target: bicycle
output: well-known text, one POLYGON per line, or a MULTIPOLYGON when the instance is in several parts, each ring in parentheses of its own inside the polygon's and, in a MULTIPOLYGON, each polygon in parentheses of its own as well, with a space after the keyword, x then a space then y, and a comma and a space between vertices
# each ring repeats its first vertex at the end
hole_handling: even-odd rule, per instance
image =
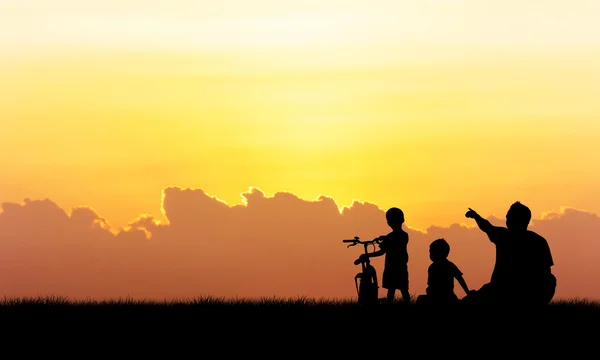
MULTIPOLYGON (((358 300, 358 304, 365 305, 373 305, 379 303, 378 295, 379 283, 378 285, 377 273, 370 261, 368 256, 364 256, 354 262, 355 265, 361 264, 362 271, 355 276, 355 283, 357 291, 358 300)), ((376 250, 376 245, 380 244, 382 240, 378 238, 367 241, 361 241, 359 237, 355 235, 354 239, 343 240, 344 243, 351 243, 347 247, 355 246, 361 244, 364 246, 364 254, 368 254, 368 248, 371 244, 376 250)))

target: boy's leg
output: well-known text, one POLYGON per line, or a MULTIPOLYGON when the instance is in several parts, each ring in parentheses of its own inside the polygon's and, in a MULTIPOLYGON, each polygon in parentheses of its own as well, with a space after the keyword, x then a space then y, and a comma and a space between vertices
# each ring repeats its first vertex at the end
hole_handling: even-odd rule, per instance
POLYGON ((405 289, 401 289, 401 292, 403 300, 406 304, 410 304, 410 295, 408 289, 409 288, 403 288, 405 289))
POLYGON ((410 304, 411 302, 409 291, 409 276, 407 271, 405 272, 404 272, 402 276, 402 280, 400 286, 400 291, 402 295, 403 302, 406 304, 410 304))
POLYGON ((389 288, 387 294, 387 304, 393 304, 395 299, 395 289, 389 288))

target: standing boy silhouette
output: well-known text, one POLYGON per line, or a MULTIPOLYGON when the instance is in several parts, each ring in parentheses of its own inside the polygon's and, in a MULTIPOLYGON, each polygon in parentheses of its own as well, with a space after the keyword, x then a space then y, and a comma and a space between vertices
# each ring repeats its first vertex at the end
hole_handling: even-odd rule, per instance
POLYGON ((408 275, 408 252, 407 247, 409 239, 408 233, 403 230, 402 227, 405 220, 402 210, 393 206, 386 213, 386 220, 392 231, 386 235, 380 236, 381 242, 379 246, 380 250, 368 254, 364 254, 354 263, 359 263, 367 257, 375 257, 385 255, 384 271, 382 277, 382 287, 387 289, 387 304, 393 304, 395 297, 396 290, 400 291, 403 300, 406 304, 410 304, 409 284, 408 275))

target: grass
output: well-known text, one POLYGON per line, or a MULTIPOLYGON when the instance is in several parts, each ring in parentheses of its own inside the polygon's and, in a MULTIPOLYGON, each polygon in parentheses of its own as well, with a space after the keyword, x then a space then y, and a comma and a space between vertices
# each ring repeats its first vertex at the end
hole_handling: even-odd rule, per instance
POLYGON ((261 316, 263 322, 276 321, 286 318, 294 318, 298 321, 325 321, 334 317, 341 319, 352 317, 371 317, 370 323, 386 323, 386 317, 396 317, 401 316, 405 319, 434 316, 438 317, 467 316, 474 321, 483 314, 488 317, 523 316, 541 315, 546 316, 566 316, 572 319, 580 317, 591 319, 600 314, 600 302, 587 299, 570 299, 553 301, 547 308, 536 309, 512 307, 508 308, 484 306, 463 306, 446 309, 433 309, 404 304, 400 301, 392 306, 387 306, 382 298, 379 306, 362 306, 356 303, 356 299, 317 299, 305 297, 289 298, 268 297, 257 299, 236 298, 232 299, 211 296, 169 301, 159 301, 143 299, 127 299, 72 301, 66 297, 54 296, 31 298, 4 298, 0 303, 0 320, 5 322, 17 318, 32 321, 43 321, 60 316, 63 321, 86 318, 90 321, 109 321, 116 316, 120 319, 151 318, 163 321, 175 321, 179 319, 202 316, 204 322, 235 321, 261 316))
MULTIPOLYGON (((401 338, 407 347, 419 347, 424 340, 440 339, 462 341, 466 339, 479 346, 496 341, 500 338, 525 339, 539 352, 549 343, 554 347, 568 345, 594 335, 600 319, 600 302, 586 299, 571 299, 555 301, 543 309, 472 307, 461 307, 445 309, 428 309, 400 303, 389 306, 384 304, 368 307, 357 305, 355 299, 315 299, 304 297, 293 298, 229 299, 210 296, 172 301, 155 301, 144 299, 120 299, 100 301, 72 301, 65 297, 48 296, 32 298, 6 298, 0 302, 0 325, 5 329, 12 329, 13 334, 21 334, 30 341, 37 336, 44 337, 55 334, 84 337, 86 342, 94 342, 109 335, 114 339, 102 346, 115 346, 119 343, 131 346, 133 338, 161 340, 153 346, 186 340, 189 347, 201 343, 208 347, 222 348, 223 340, 235 342, 227 351, 239 350, 235 344, 284 344, 298 349, 340 347, 343 342, 353 348, 366 341, 375 344, 383 342, 385 337, 401 338), (534 346, 530 342, 538 338, 543 342, 534 346)), ((589 340, 586 344, 595 344, 595 340, 589 340)), ((584 349, 584 344, 579 344, 577 349, 584 349)))
POLYGON ((286 307, 328 307, 355 306, 357 302, 353 299, 316 299, 305 297, 289 298, 267 297, 258 299, 240 298, 231 298, 208 296, 189 299, 166 301, 127 298, 123 299, 100 300, 71 300, 67 297, 55 296, 41 296, 34 298, 5 298, 0 301, 0 308, 5 309, 23 307, 36 307, 43 306, 55 308, 60 307, 80 308, 99 307, 137 307, 154 308, 158 307, 165 308, 179 307, 183 306, 188 307, 197 307, 201 306, 218 308, 227 307, 261 308, 286 307))
MULTIPOLYGON (((67 297, 57 296, 39 296, 40 297, 6 298, 0 300, 0 307, 3 311, 10 310, 39 308, 43 307, 50 310, 60 308, 70 308, 74 309, 97 308, 107 309, 116 307, 148 309, 165 308, 170 309, 180 307, 193 308, 208 307, 213 308, 274 309, 278 308, 291 309, 338 309, 342 308, 353 309, 364 309, 365 307, 357 304, 355 298, 339 299, 330 299, 324 298, 318 299, 300 296, 295 298, 264 297, 259 299, 243 298, 230 298, 210 296, 199 297, 190 299, 166 300, 161 301, 144 299, 123 298, 104 300, 71 300, 67 297)), ((600 301, 596 300, 582 299, 570 299, 554 300, 548 307, 549 309, 566 308, 582 310, 600 310, 600 301)), ((400 299, 395 307, 407 309, 400 299)), ((384 304, 384 299, 379 300, 384 304)))

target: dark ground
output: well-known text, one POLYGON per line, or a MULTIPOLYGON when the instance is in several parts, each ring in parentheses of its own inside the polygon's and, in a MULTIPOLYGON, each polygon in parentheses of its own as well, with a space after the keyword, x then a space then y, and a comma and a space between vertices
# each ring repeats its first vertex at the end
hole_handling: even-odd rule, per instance
POLYGON ((577 353, 592 353, 586 357, 595 357, 600 336, 600 304, 584 301, 556 302, 543 309, 495 307, 473 307, 427 308, 401 304, 365 307, 349 302, 331 302, 302 299, 228 302, 208 299, 187 303, 160 303, 127 301, 104 303, 74 303, 58 299, 35 299, 31 300, 7 300, 0 307, 0 321, 6 335, 2 337, 5 351, 13 347, 22 354, 30 351, 64 356, 71 352, 87 359, 91 353, 115 356, 135 356, 167 354, 168 358, 252 356, 269 357, 310 357, 347 356, 358 358, 363 353, 371 357, 392 353, 397 357, 412 355, 431 357, 435 355, 485 358, 505 356, 553 358, 563 353, 578 359, 577 353))

